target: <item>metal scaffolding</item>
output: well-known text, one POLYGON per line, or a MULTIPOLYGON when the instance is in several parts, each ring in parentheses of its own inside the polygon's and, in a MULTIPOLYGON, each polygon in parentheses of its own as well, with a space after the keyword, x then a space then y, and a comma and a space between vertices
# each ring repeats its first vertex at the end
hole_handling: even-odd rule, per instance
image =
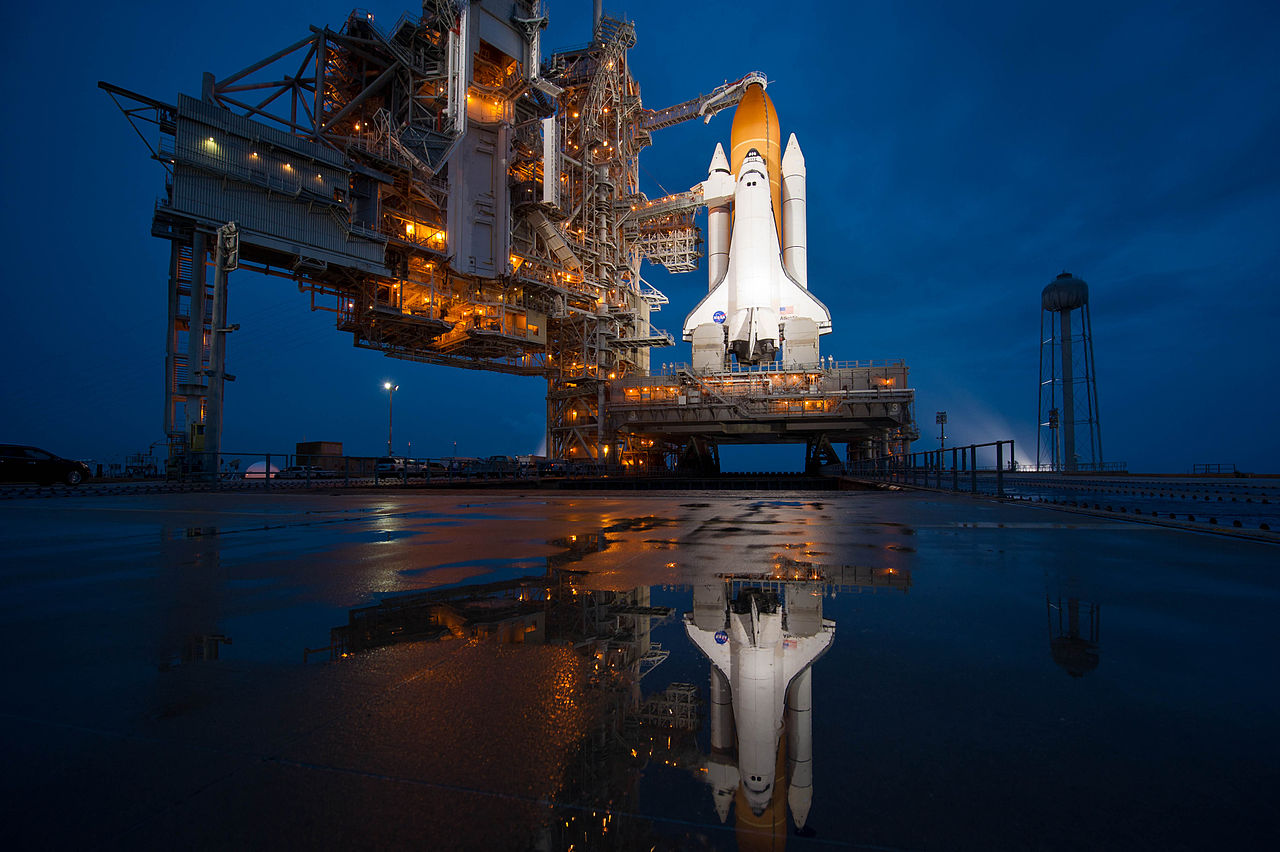
POLYGON ((699 189, 653 204, 639 191, 639 154, 656 130, 732 107, 757 73, 665 110, 644 109, 627 57, 636 37, 632 23, 602 17, 592 44, 542 58, 541 36, 548 19, 542 1, 518 0, 505 18, 487 5, 426 0, 420 17, 406 15, 385 30, 365 11, 353 11, 340 30, 312 27, 305 37, 226 77, 205 74, 199 98, 184 96, 172 104, 101 83, 167 171, 165 195, 156 208, 152 233, 172 241, 164 426, 172 457, 207 449, 200 444, 210 396, 207 377, 212 298, 205 272, 217 227, 234 220, 240 229, 240 267, 290 278, 360 346, 406 360, 543 377, 548 381, 548 455, 609 462, 605 384, 624 376, 648 374, 650 348, 673 342, 650 318, 667 300, 639 277, 645 258, 679 272, 695 269, 701 241, 693 217, 701 201, 699 189))

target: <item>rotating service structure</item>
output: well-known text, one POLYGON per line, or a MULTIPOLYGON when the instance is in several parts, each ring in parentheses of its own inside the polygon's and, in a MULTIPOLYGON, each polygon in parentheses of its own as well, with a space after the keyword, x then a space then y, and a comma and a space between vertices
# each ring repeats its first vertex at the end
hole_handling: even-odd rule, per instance
POLYGON ((779 155, 767 138, 733 156, 734 174, 666 198, 650 199, 639 188, 639 156, 657 130, 748 102, 735 116, 735 141, 771 110, 757 72, 660 111, 644 107, 628 62, 636 31, 631 23, 596 14, 592 43, 544 56, 541 40, 549 19, 543 2, 425 0, 420 16, 405 15, 387 30, 364 11, 352 12, 340 30, 312 27, 297 41, 226 77, 205 73, 197 94, 161 100, 101 82, 165 170, 165 192, 154 208, 152 235, 169 240, 164 426, 172 460, 217 456, 216 440, 205 442, 210 413, 220 411, 225 358, 234 361, 234 310, 227 312, 226 276, 212 274, 218 228, 236 223, 238 268, 290 279, 359 346, 405 360, 539 377, 547 382, 547 452, 551 457, 661 467, 690 441, 681 435, 623 429, 608 407, 651 370, 650 350, 675 342, 651 320, 669 300, 640 277, 645 259, 681 273, 696 269, 703 247, 695 216, 711 200, 712 244, 724 247, 721 293, 737 292, 735 326, 754 329, 731 350, 762 365, 773 352, 817 370, 816 333, 810 351, 802 349, 799 319, 814 319, 819 333, 829 327, 829 313, 804 295, 803 157, 779 155), (751 240, 725 234, 725 210, 754 205, 753 235, 769 220, 786 261, 781 275, 745 254, 751 240), (762 183, 738 199, 741 169, 762 183), (770 177, 768 206, 760 200, 766 171, 770 177), (800 209, 779 219, 775 208, 800 209))

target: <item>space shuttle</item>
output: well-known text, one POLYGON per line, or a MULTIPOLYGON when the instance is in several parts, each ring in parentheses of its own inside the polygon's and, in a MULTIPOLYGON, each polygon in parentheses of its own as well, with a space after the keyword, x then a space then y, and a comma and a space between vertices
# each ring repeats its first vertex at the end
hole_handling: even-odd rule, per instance
POLYGON ((733 801, 739 801, 739 820, 752 818, 743 812, 744 805, 756 819, 769 812, 781 813, 784 782, 786 801, 797 828, 805 825, 812 801, 812 664, 831 646, 836 625, 821 616, 821 588, 816 584, 788 584, 785 610, 775 590, 743 587, 733 601, 727 603, 724 582, 695 587, 694 610, 683 619, 688 636, 711 663, 711 756, 706 765, 706 781, 712 787, 716 810, 724 822, 733 801), (783 778, 780 745, 784 726, 787 738, 787 772, 783 778))
POLYGON ((806 168, 803 153, 793 133, 782 152, 776 112, 761 83, 750 84, 735 111, 731 132, 731 155, 727 158, 721 144, 717 144, 702 191, 707 210, 709 291, 685 320, 682 339, 693 342, 694 369, 717 370, 726 368, 730 353, 740 365, 770 363, 780 357, 786 367, 818 366, 820 335, 832 331, 829 309, 808 291, 807 273, 806 168))

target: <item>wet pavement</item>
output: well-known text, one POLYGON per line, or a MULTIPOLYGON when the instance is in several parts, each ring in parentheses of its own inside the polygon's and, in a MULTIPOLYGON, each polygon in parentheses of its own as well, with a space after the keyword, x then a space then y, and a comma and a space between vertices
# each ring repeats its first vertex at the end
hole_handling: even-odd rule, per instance
POLYGON ((891 471, 887 476, 853 476, 863 482, 887 482, 917 490, 938 490, 1050 504, 1060 508, 1138 516, 1144 520, 1189 525, 1196 530, 1235 534, 1280 544, 1280 478, 1272 475, 1258 476, 1159 476, 1006 472, 999 477, 993 469, 964 470, 922 468, 891 471))
POLYGON ((9 500, 0 509, 0 629, 5 643, 4 780, 9 832, 26 848, 803 849, 1154 848, 1271 848, 1280 837, 1272 807, 1280 784, 1280 689, 1274 676, 1279 549, 1270 544, 950 495, 910 493, 738 494, 684 492, 632 494, 206 493, 9 500), (738 618, 767 628, 776 614, 784 628, 776 650, 787 674, 765 702, 782 727, 756 726, 746 686, 717 687, 716 649, 728 685, 738 618), (778 783, 754 799, 748 777, 759 771, 778 783), (746 768, 760 742, 777 765, 746 768))

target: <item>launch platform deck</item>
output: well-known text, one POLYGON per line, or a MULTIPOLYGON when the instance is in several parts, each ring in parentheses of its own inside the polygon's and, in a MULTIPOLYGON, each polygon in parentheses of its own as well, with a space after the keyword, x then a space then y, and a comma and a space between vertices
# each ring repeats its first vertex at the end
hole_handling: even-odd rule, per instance
POLYGON ((822 435, 833 443, 861 442, 911 425, 914 393, 908 386, 907 368, 903 362, 831 362, 804 368, 785 368, 780 364, 722 371, 698 371, 683 365, 666 366, 659 375, 630 377, 610 383, 610 410, 615 431, 679 443, 694 435, 721 443, 804 443, 822 435))

